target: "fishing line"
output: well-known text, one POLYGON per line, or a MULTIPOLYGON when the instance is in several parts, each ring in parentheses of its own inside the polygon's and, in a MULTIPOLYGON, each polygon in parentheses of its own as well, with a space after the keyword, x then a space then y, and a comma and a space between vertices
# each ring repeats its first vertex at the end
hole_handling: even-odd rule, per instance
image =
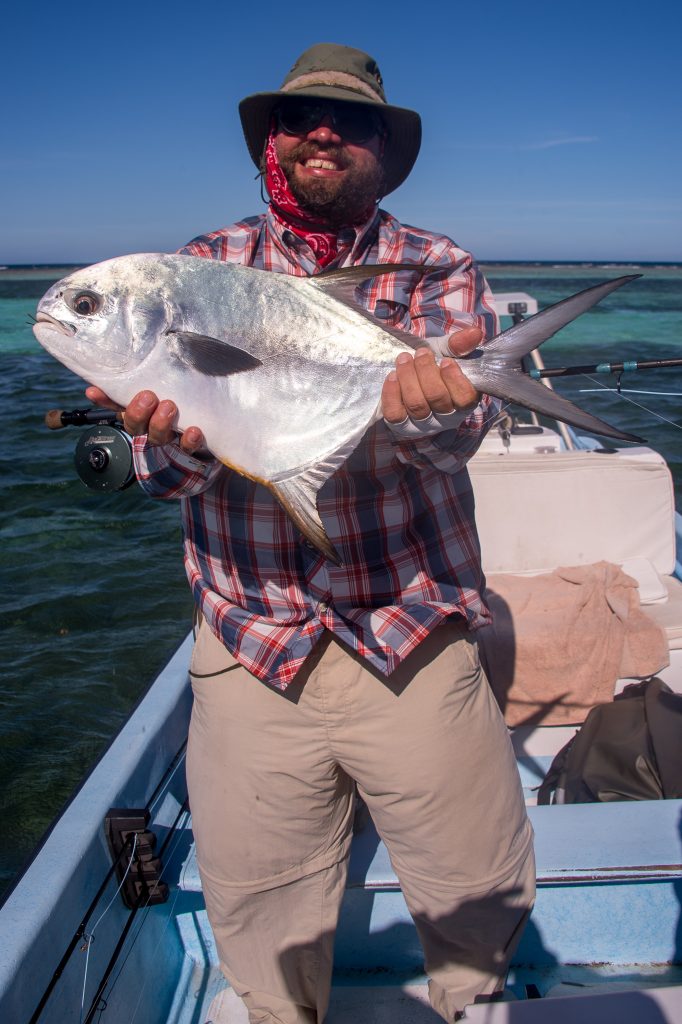
MULTIPOLYGON (((169 909, 167 918, 150 959, 150 964, 153 964, 158 954, 161 943, 173 917, 173 911, 181 893, 185 875, 188 869, 190 859, 188 856, 177 884, 175 896, 169 909)), ((145 975, 145 979, 141 989, 129 1024, 134 1024, 151 972, 147 971, 145 975)), ((168 860, 169 866, 180 841, 183 837, 183 831, 179 830, 174 849, 170 853, 168 860)), ((137 933, 131 943, 131 951, 141 931, 146 919, 146 914, 137 933)), ((112 991, 121 973, 120 971, 112 984, 110 991, 112 991)), ((186 820, 183 829, 191 816, 186 811, 186 820)), ((120 970, 122 971, 128 958, 127 955, 120 970)))
POLYGON ((137 835, 135 833, 130 858, 127 866, 120 883, 109 903, 104 910, 89 933, 85 936, 86 942, 86 956, 81 1003, 80 1016, 80 1024, 82 1024, 83 1020, 86 985, 88 973, 90 948, 94 938, 94 933, 99 924, 109 911, 121 890, 125 882, 127 876, 131 869, 134 859, 137 842, 137 835))
MULTIPOLYGON (((127 951, 117 973, 108 988, 107 996, 110 997, 124 970, 127 962, 145 925, 148 916, 152 908, 148 903, 156 890, 158 883, 154 883, 149 893, 145 904, 140 908, 143 912, 136 931, 132 937, 127 951)), ((180 828, 180 818, 184 813, 188 821, 190 816, 184 804, 179 815, 178 815, 168 838, 171 842, 166 868, 167 871, 184 836, 185 827, 180 828)), ((162 931, 162 937, 172 918, 172 913, 181 891, 181 883, 184 878, 189 862, 189 858, 179 879, 175 896, 169 908, 168 916, 162 931)), ((146 986, 146 981, 142 988, 134 1013, 136 1015, 141 998, 146 986)), ((165 846, 160 850, 160 855, 164 852, 165 846)), ((105 1008, 100 1011, 100 1020, 105 1008)), ((158 943, 153 955, 157 953, 158 943)))
POLYGON ((604 385, 600 388, 587 389, 583 388, 579 389, 581 393, 598 393, 605 391, 609 393, 622 394, 624 393, 655 396, 678 397, 682 397, 682 393, 674 392, 647 391, 631 389, 625 389, 609 388, 604 385))
POLYGON ((154 809, 159 801, 166 796, 170 788, 170 785, 174 776, 181 766, 183 766, 185 761, 185 749, 187 745, 186 739, 182 744, 175 756, 176 762, 169 777, 164 777, 157 787, 157 789, 150 799, 147 808, 151 816, 154 809))
POLYGON ((587 374, 582 374, 590 381, 598 385, 598 390, 603 390, 620 396, 623 400, 632 404, 663 422, 668 424, 682 431, 682 425, 670 420, 658 413, 635 401, 616 389, 611 389, 597 380, 587 374))
MULTIPOLYGON (((143 909, 144 911, 136 931, 132 938, 128 949, 120 967, 108 990, 108 996, 110 997, 124 970, 127 962, 144 927, 151 908, 149 904, 149 899, 155 890, 153 888, 143 909)), ((189 862, 189 857, 179 880, 174 898, 168 910, 168 915, 160 936, 152 956, 152 961, 157 954, 160 943, 171 921, 173 912, 181 891, 181 885, 187 870, 189 862)), ((168 859, 167 866, 168 868, 183 837, 183 831, 179 831, 174 840, 174 844, 168 859)), ((141 999, 146 987, 146 981, 150 974, 147 973, 130 1022, 132 1024, 138 1011, 141 999)), ((186 811, 188 820, 190 815, 186 811)))

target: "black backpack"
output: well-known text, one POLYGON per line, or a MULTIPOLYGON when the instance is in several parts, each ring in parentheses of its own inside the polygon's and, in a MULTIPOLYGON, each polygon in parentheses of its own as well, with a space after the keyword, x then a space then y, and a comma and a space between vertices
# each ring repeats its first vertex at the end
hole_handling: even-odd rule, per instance
POLYGON ((609 704, 599 705, 591 710, 580 729, 555 757, 538 791, 538 804, 600 802, 631 800, 672 799, 682 797, 682 695, 675 693, 659 679, 655 677, 641 683, 630 685, 609 704))

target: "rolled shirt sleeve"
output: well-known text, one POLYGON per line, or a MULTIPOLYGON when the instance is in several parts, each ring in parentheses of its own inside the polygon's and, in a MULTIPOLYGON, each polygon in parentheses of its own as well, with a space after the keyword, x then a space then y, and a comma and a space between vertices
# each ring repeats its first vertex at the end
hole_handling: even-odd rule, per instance
POLYGON ((204 459, 188 454, 176 443, 161 445, 150 445, 146 434, 133 438, 133 457, 136 474, 139 484, 148 495, 155 498, 168 499, 196 496, 208 489, 224 468, 220 461, 211 457, 204 459))

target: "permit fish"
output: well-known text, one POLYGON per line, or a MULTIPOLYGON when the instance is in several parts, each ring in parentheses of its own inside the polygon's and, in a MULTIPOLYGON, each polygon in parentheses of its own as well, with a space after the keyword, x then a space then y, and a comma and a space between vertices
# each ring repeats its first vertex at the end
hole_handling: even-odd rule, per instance
MULTIPOLYGON (((182 255, 136 254, 115 258, 75 272, 52 286, 40 301, 33 330, 38 342, 63 364, 124 407, 139 390, 148 389, 177 403, 179 432, 191 425, 201 427, 209 450, 229 467, 267 486, 305 536, 330 560, 340 562, 317 511, 316 496, 323 484, 346 460, 371 424, 380 417, 381 386, 400 352, 417 348, 424 340, 379 322, 359 302, 356 288, 370 278, 384 274, 409 275, 413 286, 422 274, 444 270, 416 264, 384 264, 331 270, 306 278, 268 272, 235 264, 182 255)), ((499 334, 475 352, 456 361, 477 389, 587 430, 621 440, 639 441, 580 409, 523 372, 520 359, 608 294, 639 275, 630 275, 596 285, 561 301, 499 334)))

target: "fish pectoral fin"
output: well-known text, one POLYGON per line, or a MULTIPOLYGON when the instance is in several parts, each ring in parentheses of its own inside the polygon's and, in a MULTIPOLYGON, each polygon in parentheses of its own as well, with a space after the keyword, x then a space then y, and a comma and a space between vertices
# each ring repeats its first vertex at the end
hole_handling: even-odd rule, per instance
POLYGON ((227 376, 255 369, 262 365, 261 361, 247 352, 227 342, 209 336, 187 331, 175 331, 171 329, 165 333, 169 340, 169 352, 178 361, 207 376, 227 376))
POLYGON ((304 473, 290 479, 269 485, 272 492, 296 526, 312 545, 334 564, 342 565, 340 557, 328 536, 317 509, 316 499, 319 482, 318 474, 314 473, 304 473))

